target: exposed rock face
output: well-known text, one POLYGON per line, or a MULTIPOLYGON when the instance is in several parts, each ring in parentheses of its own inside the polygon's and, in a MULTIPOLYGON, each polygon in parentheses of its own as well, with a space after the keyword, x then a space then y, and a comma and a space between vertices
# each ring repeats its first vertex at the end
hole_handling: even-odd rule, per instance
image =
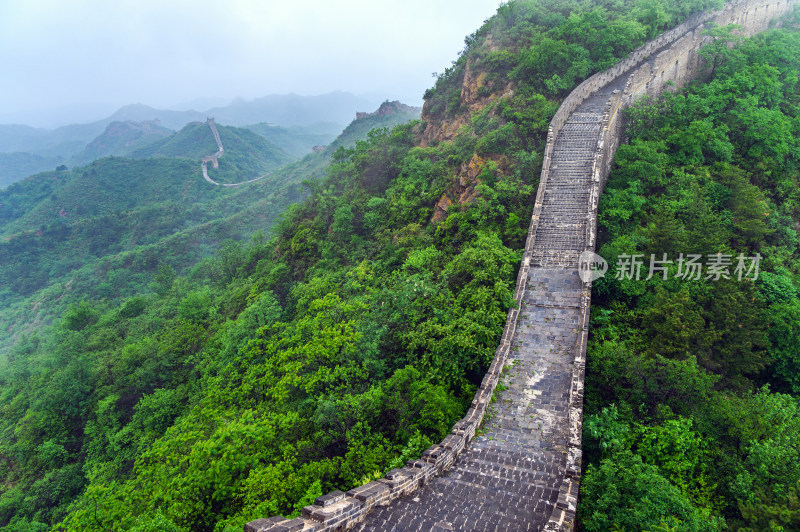
POLYGON ((358 120, 374 116, 382 117, 389 116, 398 112, 416 113, 417 114, 421 113, 422 109, 418 107, 411 106, 404 104, 399 101, 386 101, 380 105, 380 106, 376 111, 371 113, 363 112, 356 112, 356 120, 358 120))
MULTIPOLYGON (((427 123, 419 143, 424 147, 444 141, 452 141, 456 136, 460 128, 468 123, 472 113, 479 111, 499 98, 505 98, 513 96, 514 83, 510 81, 492 84, 488 83, 488 74, 470 58, 467 62, 461 87, 460 104, 460 112, 451 118, 443 117, 435 117, 431 115, 429 101, 423 106, 422 119, 427 123)), ((486 43, 491 44, 491 37, 487 37, 486 43)))
MULTIPOLYGON (((498 99, 512 97, 514 84, 510 81, 500 82, 490 82, 488 73, 470 57, 467 61, 461 86, 459 111, 454 116, 449 118, 440 113, 435 117, 431 112, 431 101, 427 100, 422 112, 422 118, 425 123, 425 128, 419 136, 419 143, 423 147, 454 140, 461 128, 469 123, 472 115, 480 111, 498 99)), ((474 153, 469 162, 461 165, 458 174, 458 182, 443 194, 436 206, 431 221, 436 222, 446 219, 449 207, 454 203, 462 205, 475 201, 478 194, 476 187, 481 182, 478 178, 488 161, 474 153)), ((498 48, 489 34, 481 46, 491 52, 498 48)), ((496 159, 490 155, 487 159, 496 159)))
MULTIPOLYGON (((474 153, 473 157, 466 163, 461 166, 457 183, 450 189, 445 192, 437 203, 431 221, 436 222, 442 221, 446 218, 449 207, 455 203, 461 205, 472 203, 478 197, 478 192, 476 188, 481 183, 479 176, 484 170, 489 159, 482 158, 474 153)), ((502 163, 503 161, 494 161, 502 163)))

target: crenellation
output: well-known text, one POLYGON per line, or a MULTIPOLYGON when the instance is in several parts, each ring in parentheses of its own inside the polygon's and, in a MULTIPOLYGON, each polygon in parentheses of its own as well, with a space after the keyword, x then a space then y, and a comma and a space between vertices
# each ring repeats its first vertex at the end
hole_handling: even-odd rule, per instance
POLYGON ((302 511, 302 517, 304 525, 316 525, 321 524, 325 526, 329 526, 342 521, 344 517, 353 515, 362 509, 363 505, 360 501, 352 497, 345 496, 334 502, 325 506, 313 505, 304 507, 302 511), (308 523, 308 521, 315 521, 318 523, 308 523))
POLYGON ((316 498, 314 504, 318 506, 329 506, 341 500, 345 497, 345 493, 339 490, 336 490, 330 493, 316 498))
POLYGON ((391 488, 383 482, 374 481, 348 491, 347 496, 358 500, 363 506, 367 510, 389 498, 391 492, 391 488))

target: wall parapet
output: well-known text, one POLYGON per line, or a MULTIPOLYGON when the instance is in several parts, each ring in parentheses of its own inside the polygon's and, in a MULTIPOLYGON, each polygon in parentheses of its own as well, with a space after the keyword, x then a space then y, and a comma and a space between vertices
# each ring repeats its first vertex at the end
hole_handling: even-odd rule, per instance
MULTIPOLYGON (((658 96, 667 81, 682 86, 701 71, 697 52, 705 41, 702 32, 707 21, 722 25, 736 23, 742 26, 744 35, 752 35, 768 27, 770 20, 789 11, 798 0, 740 0, 726 4, 721 10, 695 14, 682 24, 660 35, 634 51, 620 63, 585 80, 567 96, 550 123, 539 185, 515 289, 515 299, 520 302, 525 291, 535 245, 535 236, 541 213, 556 139, 562 126, 578 107, 611 83, 628 76, 623 90, 611 91, 603 111, 601 133, 596 145, 587 211, 586 251, 595 250, 598 202, 622 135, 622 110, 641 96, 658 96)), ((290 520, 279 516, 255 520, 244 525, 244 532, 297 531, 330 531, 347 530, 363 520, 372 508, 411 494, 451 466, 479 429, 507 361, 520 310, 511 307, 495 356, 466 414, 443 440, 427 449, 418 460, 410 460, 405 467, 392 470, 382 478, 345 492, 335 491, 317 498, 313 504, 304 508, 301 517, 290 520)), ((544 531, 571 532, 575 523, 581 467, 582 408, 591 293, 591 282, 583 284, 581 295, 581 314, 578 340, 572 365, 569 404, 569 432, 566 465, 556 504, 544 531)))
MULTIPOLYGON (((624 90, 613 90, 606 101, 601 124, 601 135, 597 140, 588 205, 588 218, 585 251, 595 251, 599 198, 611 169, 614 155, 622 139, 622 111, 641 97, 658 97, 668 83, 677 88, 683 86, 701 73, 701 63, 698 52, 709 40, 702 35, 708 22, 719 26, 738 24, 743 35, 750 36, 767 29, 773 19, 790 11, 798 0, 740 0, 726 4, 721 10, 696 14, 683 24, 663 34, 631 53, 627 59, 604 72, 596 74, 586 80, 568 96, 554 117, 549 129, 546 153, 552 153, 558 131, 579 106, 607 85, 627 75, 624 90), (652 63, 646 61, 655 53, 652 63)), ((570 394, 569 453, 563 482, 559 491, 558 501, 544 532, 572 532, 575 523, 580 475, 582 408, 591 293, 591 282, 585 282, 581 293, 582 309, 580 334, 572 371, 572 385, 570 394)), ((549 166, 543 166, 543 180, 549 171, 549 166)))

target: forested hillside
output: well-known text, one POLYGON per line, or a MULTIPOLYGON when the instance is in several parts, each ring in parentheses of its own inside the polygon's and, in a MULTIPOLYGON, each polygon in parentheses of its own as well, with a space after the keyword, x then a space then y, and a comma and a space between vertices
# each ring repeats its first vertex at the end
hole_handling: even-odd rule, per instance
MULTIPOLYGON (((214 252, 225 240, 248 241, 255 232, 268 231, 284 208, 310 193, 301 183, 319 180, 330 161, 331 149, 269 171, 276 163, 270 156, 281 151, 270 145, 263 151, 265 141, 246 130, 219 126, 228 148, 215 175, 238 180, 238 175, 252 177, 255 169, 269 174, 258 182, 237 189, 208 186, 200 174, 198 153, 217 151, 208 125, 190 125, 152 150, 162 150, 159 156, 140 160, 110 157, 76 169, 38 174, 0 192, 0 316, 0 326, 6 333, 0 340, 0 353, 6 352, 24 333, 49 324, 69 306, 85 298, 120 302, 122 298, 151 291, 149 286, 160 267, 179 274, 214 252), (186 148, 185 156, 179 156, 178 145, 186 148)), ((346 134, 338 143, 355 143, 360 137, 346 134)), ((380 119, 369 117, 358 122, 380 126, 380 119)), ((411 119, 404 115, 394 115, 395 124, 411 119)))
POLYGON ((585 530, 654 530, 660 523, 675 526, 675 530, 729 530, 756 531, 800 530, 800 347, 799 252, 798 248, 800 141, 800 34, 795 29, 768 31, 730 50, 727 45, 740 41, 718 30, 718 42, 706 49, 710 79, 655 102, 644 102, 629 112, 629 144, 621 146, 599 208, 600 235, 599 253, 613 265, 637 253, 645 260, 640 280, 609 275, 594 284, 585 402, 584 453, 589 465, 582 483, 581 521, 585 530), (687 265, 693 254, 701 265, 719 255, 726 266, 687 275, 687 265), (672 259, 666 279, 660 270, 648 280, 651 253, 659 260, 672 259), (737 272, 740 254, 748 271, 756 254, 762 256, 758 272, 737 272))
MULTIPOLYGON (((87 166, 37 175, 14 184, 0 193, 0 321, 6 334, 0 342, 1 351, 17 340, 20 332, 40 327, 62 311, 65 305, 85 298, 114 300, 148 291, 147 287, 159 265, 181 271, 207 256, 225 239, 246 240, 258 229, 267 230, 274 219, 287 205, 301 198, 297 188, 302 180, 312 176, 287 168, 258 186, 262 191, 257 197, 231 189, 215 190, 202 179, 198 157, 187 152, 187 157, 158 157, 139 160, 115 157, 100 159, 87 166)), ((235 176, 238 171, 249 177, 272 169, 290 158, 272 145, 266 154, 262 149, 266 141, 247 130, 240 130, 252 137, 252 144, 236 139, 230 143, 231 152, 220 172, 223 177, 235 176), (270 155, 280 153, 277 161, 270 155)), ((202 129, 181 132, 173 136, 202 146, 205 139, 217 150, 209 128, 204 125, 202 129)), ((226 139, 234 136, 222 127, 226 139)))
MULTIPOLYGON (((226 152, 219 160, 219 168, 214 170, 215 180, 221 183, 229 182, 234 183, 249 180, 296 159, 274 144, 248 129, 217 125, 217 129, 226 152)), ((206 123, 194 122, 186 125, 179 133, 156 141, 147 146, 129 153, 130 158, 170 157, 175 158, 188 158, 196 161, 217 151, 217 146, 206 123)))
POLYGON ((49 168, 54 168, 61 164, 63 159, 59 157, 48 157, 22 152, 15 152, 11 153, 0 153, 0 188, 5 187, 25 177, 49 168))
POLYGON ((151 143, 174 134, 172 130, 162 127, 158 120, 141 122, 127 121, 122 122, 116 121, 109 124, 101 135, 92 140, 82 151, 71 158, 68 166, 82 166, 104 157, 115 155, 124 156, 151 143))
MULTIPOLYGON (((698 10, 720 2, 589 2, 525 0, 505 3, 483 27, 467 38, 462 54, 426 94, 422 120, 369 134, 366 140, 336 151, 325 181, 307 183, 312 195, 287 211, 272 236, 256 235, 248 245, 229 243, 184 276, 165 266, 152 273, 149 288, 119 304, 92 297, 71 306, 55 326, 24 337, 0 369, 0 474, 3 478, 0 519, 6 530, 240 530, 245 521, 276 514, 295 515, 317 495, 336 489, 348 489, 416 455, 446 433, 467 407, 495 349, 512 298, 514 278, 530 217, 548 124, 561 99, 583 79, 698 10)), ((709 515, 741 519, 735 497, 702 480, 698 496, 682 494, 679 482, 650 462, 601 461, 600 435, 585 437, 598 453, 585 481, 589 501, 603 506, 585 508, 586 527, 624 526, 637 531, 644 522, 627 518, 625 500, 601 491, 617 473, 602 469, 602 463, 644 472, 643 485, 674 498, 653 510, 649 503, 636 506, 660 519, 673 516, 714 527, 714 519, 702 520, 706 494, 715 505, 709 515), (595 525, 606 507, 618 512, 595 525)), ((722 316, 694 373, 674 377, 684 387, 655 401, 666 405, 675 396, 698 408, 693 391, 708 382, 708 392, 756 406, 762 395, 736 395, 767 377, 752 367, 753 327, 722 316), (744 369, 722 372, 719 343, 734 338, 744 346, 731 351, 744 369), (706 369, 723 375, 717 389, 706 369)), ((688 413, 672 405, 677 421, 632 417, 631 410, 597 379, 587 400, 593 414, 617 402, 617 424, 646 439, 685 426, 688 413)), ((698 207, 704 229, 717 214, 721 224, 752 223, 752 205, 735 206, 734 196, 712 186, 708 204, 698 207), (712 210, 730 201, 730 216, 712 210)), ((599 315, 594 351, 620 353, 637 324, 613 336, 602 332, 628 314, 614 311, 599 315)), ((749 488, 754 494, 764 486, 763 508, 775 507, 789 492, 780 492, 754 467, 749 488)), ((641 358, 642 378, 683 366, 673 359, 641 358)), ((638 439, 618 437, 620 457, 639 450, 638 439)), ((759 442, 756 431, 776 424, 751 424, 746 417, 739 426, 759 442)), ((649 136, 662 129, 657 116, 640 128, 649 136)), ((664 415, 664 410, 642 400, 644 415, 664 415)), ((790 79, 790 67, 775 66, 777 80, 790 79)), ((639 394, 635 384, 609 388, 639 394)), ((640 225, 623 214, 626 232, 640 225)), ((609 309, 614 310, 613 283, 608 281, 609 309)), ((675 143, 689 138, 674 124, 675 143)), ((601 359, 627 364, 632 355, 601 359)), ((756 285, 747 311, 757 308, 756 285)), ((794 399, 774 395, 789 406, 794 399)), ((587 420, 587 430, 603 423, 587 420)), ((643 390, 660 389, 648 381, 643 390)), ((694 156, 688 143, 683 156, 694 156)))

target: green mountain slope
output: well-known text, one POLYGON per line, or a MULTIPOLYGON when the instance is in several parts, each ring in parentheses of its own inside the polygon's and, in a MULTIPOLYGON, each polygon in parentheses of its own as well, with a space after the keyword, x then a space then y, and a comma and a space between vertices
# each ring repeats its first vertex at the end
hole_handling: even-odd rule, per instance
POLYGON ((126 155, 159 139, 172 135, 173 131, 163 127, 156 121, 135 122, 131 121, 116 121, 109 124, 103 133, 90 142, 83 150, 71 159, 70 166, 76 166, 88 164, 97 159, 113 155, 126 155))
POLYGON ((179 132, 131 152, 130 157, 139 159, 151 157, 177 157, 198 160, 207 155, 212 154, 218 150, 212 134, 206 123, 202 122, 191 122, 182 128, 179 132))
MULTIPOLYGON (((21 459, 4 461, 0 523, 17 528, 54 526, 68 530, 137 529, 238 531, 246 521, 279 513, 296 516, 310 500, 333 489, 345 490, 415 457, 445 434, 467 407, 493 355, 512 298, 515 273, 529 223, 548 123, 564 95, 591 72, 603 68, 651 36, 714 2, 677 3, 642 0, 603 3, 561 0, 508 2, 468 40, 463 53, 427 93, 422 119, 387 130, 373 130, 363 141, 335 150, 324 180, 307 184, 308 198, 286 211, 271 240, 257 235, 247 246, 229 242, 184 275, 154 267, 150 291, 121 302, 93 298, 70 306, 55 326, 21 337, 0 369, 0 455, 21 459)), ((301 162, 309 171, 323 164, 313 154, 301 162)), ((251 190, 242 186, 230 199, 251 190)))
POLYGON ((327 147, 327 151, 331 153, 340 147, 350 148, 354 146, 357 141, 364 138, 371 129, 380 128, 389 128, 420 118, 422 108, 409 106, 396 101, 391 102, 385 101, 374 113, 359 113, 354 121, 350 123, 334 141, 327 147))
MULTIPOLYGON (((247 129, 216 125, 226 153, 219 160, 219 168, 212 171, 215 180, 221 183, 246 181, 289 162, 295 158, 259 135, 247 129)), ((128 156, 135 159, 154 157, 188 158, 196 161, 205 156, 214 154, 218 149, 211 131, 207 124, 193 121, 174 135, 155 141, 144 147, 130 152, 128 156)))
MULTIPOLYGON (((160 264, 179 272, 208 255, 226 239, 245 240, 258 231, 269 231, 282 211, 309 193, 299 189, 301 182, 320 180, 331 158, 325 154, 310 154, 305 158, 277 169, 261 180, 238 188, 212 187, 202 179, 198 160, 163 156, 145 159, 105 158, 75 170, 40 174, 14 184, 0 194, 0 325, 7 333, 0 342, 0 352, 6 351, 23 333, 43 326, 74 301, 85 297, 118 299, 146 291, 160 264)), ((217 172, 239 179, 270 168, 264 161, 275 154, 275 148, 249 131, 218 126, 226 151, 217 172), (256 168, 237 174, 236 163, 252 162, 256 168), (266 154, 256 151, 265 146, 266 154)), ((194 147, 196 154, 215 146, 209 127, 190 125, 181 133, 157 141, 163 145, 146 148, 162 154, 178 154, 180 147, 194 147)), ((380 124, 370 117, 365 122, 380 124)))
POLYGON ((800 165, 800 83, 800 34, 795 16, 792 31, 774 30, 758 35, 734 49, 722 38, 709 51, 717 66, 712 79, 655 102, 646 102, 629 113, 630 144, 620 146, 599 210, 599 251, 613 269, 593 285, 591 337, 588 350, 584 432, 585 473, 579 510, 585 531, 605 531, 616 525, 627 530, 649 529, 684 521, 686 530, 800 530, 800 363, 800 262, 798 169, 800 165), (624 255, 642 257, 644 264, 640 280, 613 274, 624 255), (660 271, 645 281, 651 256, 668 260, 666 276, 660 271), (687 275, 690 261, 702 268, 687 275))
POLYGON ((4 292, 28 295, 92 259, 156 241, 176 231, 203 222, 205 214, 199 205, 213 201, 217 196, 198 175, 197 164, 189 161, 160 159, 142 160, 107 158, 72 171, 41 174, 15 184, 0 193, 0 201, 6 206, 2 213, 0 232, 3 240, 0 244, 0 276, 4 292))

